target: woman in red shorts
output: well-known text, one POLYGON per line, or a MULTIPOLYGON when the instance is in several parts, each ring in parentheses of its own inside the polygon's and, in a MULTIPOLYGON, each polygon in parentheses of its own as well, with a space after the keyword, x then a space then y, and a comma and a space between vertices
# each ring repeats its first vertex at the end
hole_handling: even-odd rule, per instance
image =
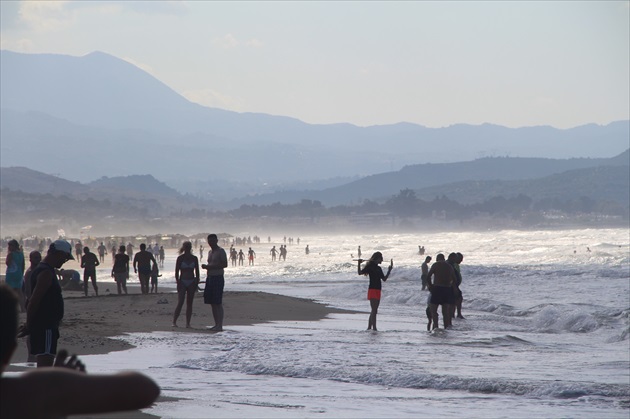
POLYGON ((387 274, 384 274, 379 264, 383 263, 383 257, 381 252, 375 252, 367 262, 362 270, 361 267, 362 259, 358 259, 358 275, 369 275, 369 286, 367 298, 370 302, 371 312, 368 323, 368 330, 377 330, 376 323, 377 313, 380 302, 382 285, 380 280, 386 281, 390 274, 393 267, 393 259, 392 259, 388 268, 387 274))

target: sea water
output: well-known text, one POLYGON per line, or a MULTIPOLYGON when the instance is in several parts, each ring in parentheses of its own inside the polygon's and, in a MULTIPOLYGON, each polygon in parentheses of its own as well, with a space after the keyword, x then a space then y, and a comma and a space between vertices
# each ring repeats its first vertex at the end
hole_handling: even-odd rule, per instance
MULTIPOLYGON (((255 265, 226 268, 226 289, 232 291, 259 291, 313 299, 335 307, 362 312, 335 314, 316 322, 277 322, 247 326, 230 326, 230 311, 225 313, 226 332, 215 334, 150 333, 121 337, 138 347, 129 351, 83 357, 92 372, 109 372, 121 369, 139 369, 156 380, 170 400, 143 411, 164 417, 583 417, 627 418, 630 414, 630 264, 629 229, 555 231, 498 231, 455 233, 304 236, 299 244, 288 244, 287 260, 271 262, 270 243, 251 245, 257 254, 255 265), (426 291, 421 291, 419 244, 435 259, 436 253, 462 252, 463 320, 455 318, 451 329, 430 333, 426 331, 426 291), (378 317, 378 332, 366 330, 370 303, 366 299, 368 278, 357 275, 356 257, 359 244, 366 259, 376 250, 384 253, 384 269, 393 258, 395 267, 384 286, 378 317), (307 243, 311 254, 304 254, 307 243)), ((196 305, 193 326, 213 325, 208 306, 196 305)), ((168 254, 160 286, 173 287, 174 254, 168 254)))

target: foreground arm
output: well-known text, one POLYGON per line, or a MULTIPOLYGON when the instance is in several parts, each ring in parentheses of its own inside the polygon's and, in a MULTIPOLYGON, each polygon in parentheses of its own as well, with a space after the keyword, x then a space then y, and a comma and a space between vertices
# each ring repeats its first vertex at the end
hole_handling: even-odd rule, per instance
POLYGON ((19 377, 2 378, 2 417, 24 418, 57 417, 80 414, 91 414, 140 409, 148 406, 158 397, 160 390, 157 384, 146 376, 137 372, 125 372, 112 375, 89 375, 85 373, 65 368, 41 368, 35 371, 28 372, 19 377), (20 395, 29 394, 29 403, 22 403, 20 395), (15 397, 10 397, 12 393, 15 397))

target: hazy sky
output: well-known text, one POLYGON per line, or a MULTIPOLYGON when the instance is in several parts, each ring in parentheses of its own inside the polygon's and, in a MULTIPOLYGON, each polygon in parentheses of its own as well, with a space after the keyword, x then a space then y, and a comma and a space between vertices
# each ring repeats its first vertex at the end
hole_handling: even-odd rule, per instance
POLYGON ((242 112, 258 112, 295 117, 309 123, 348 122, 363 126, 406 121, 437 128, 458 123, 480 124, 486 122, 513 127, 540 125, 568 128, 588 123, 602 124, 630 118, 629 1, 623 1, 387 2, 326 2, 78 1, 1 1, 1 48, 20 52, 82 55, 99 50, 136 64, 191 100, 204 105, 242 112))

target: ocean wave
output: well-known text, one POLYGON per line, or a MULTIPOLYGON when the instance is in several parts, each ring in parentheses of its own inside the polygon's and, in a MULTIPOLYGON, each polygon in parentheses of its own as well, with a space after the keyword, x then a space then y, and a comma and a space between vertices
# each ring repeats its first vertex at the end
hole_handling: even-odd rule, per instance
POLYGON ((521 310, 516 310, 513 306, 496 301, 487 299, 471 299, 466 301, 466 306, 468 309, 508 316, 522 316, 528 313, 521 310))
POLYGON ((533 345, 533 343, 519 337, 511 335, 503 335, 505 336, 500 336, 461 342, 458 342, 457 345, 471 347, 485 347, 504 346, 508 346, 533 345))
POLYGON ((584 311, 576 310, 572 310, 567 307, 558 307, 554 305, 548 305, 535 314, 533 319, 535 327, 540 331, 547 332, 559 332, 563 331, 584 333, 596 330, 600 326, 596 318, 591 314, 584 311))
POLYGON ((602 278, 621 279, 626 278, 630 278, 630 269, 627 265, 616 268, 612 268, 600 269, 596 271, 598 277, 602 278))
POLYGON ((474 393, 495 394, 509 394, 521 396, 557 398, 564 399, 596 396, 614 398, 630 397, 630 389, 624 385, 571 381, 523 381, 495 378, 470 378, 416 371, 378 371, 359 368, 354 370, 340 367, 331 362, 330 366, 322 365, 314 365, 302 366, 289 363, 284 364, 276 362, 271 363, 251 362, 246 361, 235 363, 219 357, 191 360, 171 366, 175 368, 191 368, 219 372, 239 372, 252 375, 267 375, 294 378, 303 378, 335 381, 403 388, 466 391, 474 393))

